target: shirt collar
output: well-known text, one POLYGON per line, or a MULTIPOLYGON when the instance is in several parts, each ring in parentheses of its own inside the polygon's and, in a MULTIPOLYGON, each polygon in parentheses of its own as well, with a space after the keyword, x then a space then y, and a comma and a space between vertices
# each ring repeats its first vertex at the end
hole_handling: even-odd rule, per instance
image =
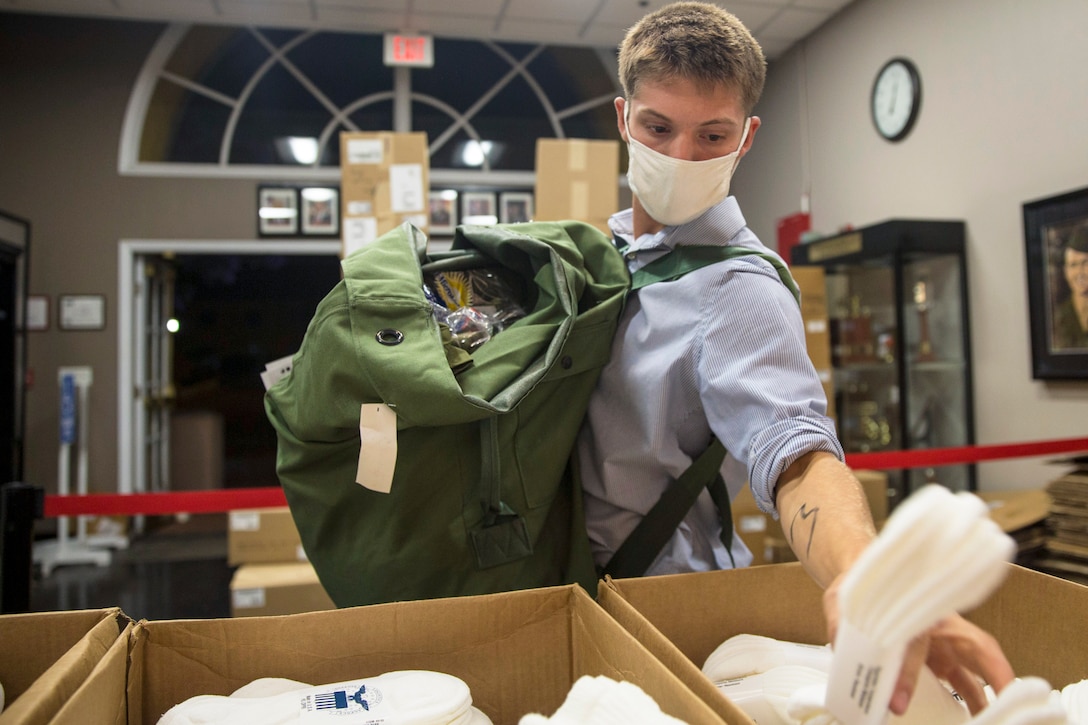
POLYGON ((632 251, 646 251, 672 249, 677 246, 692 245, 726 246, 745 228, 746 222, 735 197, 730 196, 687 224, 665 227, 656 233, 644 235, 638 239, 633 239, 633 210, 629 208, 613 215, 609 220, 609 226, 614 235, 629 244, 632 251))

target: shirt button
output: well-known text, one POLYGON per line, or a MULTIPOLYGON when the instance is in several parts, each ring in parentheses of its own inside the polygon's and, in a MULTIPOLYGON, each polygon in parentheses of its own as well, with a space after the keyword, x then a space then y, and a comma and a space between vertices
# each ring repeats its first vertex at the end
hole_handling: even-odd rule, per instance
POLYGON ((632 252, 628 252, 625 256, 626 261, 634 261, 636 258, 636 253, 632 252))

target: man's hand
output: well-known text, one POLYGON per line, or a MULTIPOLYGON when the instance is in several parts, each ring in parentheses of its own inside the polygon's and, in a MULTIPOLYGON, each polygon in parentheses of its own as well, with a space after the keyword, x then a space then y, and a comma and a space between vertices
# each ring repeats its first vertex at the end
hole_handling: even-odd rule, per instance
MULTIPOLYGON (((913 695, 922 665, 926 664, 938 678, 946 681, 964 700, 972 714, 978 714, 988 703, 982 684, 988 683, 996 693, 1013 681, 1015 674, 996 639, 989 633, 956 614, 943 620, 912 642, 905 657, 889 706, 890 711, 898 716, 905 713, 913 695)), ((825 589, 823 600, 830 642, 834 643, 839 620, 838 589, 843 577, 839 576, 825 589)))

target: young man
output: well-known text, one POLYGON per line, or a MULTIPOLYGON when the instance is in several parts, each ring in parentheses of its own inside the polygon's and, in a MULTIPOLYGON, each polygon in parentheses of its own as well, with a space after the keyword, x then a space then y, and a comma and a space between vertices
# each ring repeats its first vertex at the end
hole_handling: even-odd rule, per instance
MULTIPOLYGON (((592 399, 578 447, 588 529, 597 563, 603 566, 673 480, 717 437, 731 454, 733 491, 747 479, 761 508, 777 513, 797 557, 825 591, 825 607, 832 639, 837 622, 835 592, 841 577, 876 534, 861 486, 845 465, 820 382, 808 357, 798 305, 770 263, 752 254, 691 271, 676 281, 654 283, 629 296, 607 366, 592 399)), ((737 245, 768 252, 748 227, 728 186, 737 163, 751 148, 762 122, 751 113, 762 91, 766 65, 758 44, 737 18, 711 4, 678 1, 646 16, 628 32, 620 48, 619 69, 624 96, 615 100, 619 133, 628 146, 632 207, 609 220, 632 272, 681 245, 737 245)), ((1001 690, 1014 676, 995 640, 957 616, 934 632, 929 665, 962 693, 974 711, 986 704, 976 674, 1001 690)), ((729 552, 719 539, 722 527, 710 495, 705 490, 648 572, 654 574, 727 568, 750 563, 751 557, 735 534, 729 552)), ((911 651, 892 702, 893 712, 904 712, 927 648, 921 641, 911 651)))

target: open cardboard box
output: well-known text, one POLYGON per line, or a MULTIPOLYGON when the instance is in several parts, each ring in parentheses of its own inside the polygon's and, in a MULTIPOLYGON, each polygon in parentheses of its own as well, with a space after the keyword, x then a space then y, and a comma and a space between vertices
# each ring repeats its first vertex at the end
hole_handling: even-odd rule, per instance
MULTIPOLYGON (((607 579, 598 587, 598 602, 606 610, 728 723, 753 723, 701 673, 701 667, 713 650, 731 636, 743 633, 763 635, 782 640, 812 644, 826 644, 827 638, 822 606, 822 591, 797 562, 736 570, 615 580, 607 579)), ((980 607, 964 615, 997 638, 1018 676, 1041 676, 1057 689, 1088 677, 1088 616, 1088 587, 1008 563, 1009 573, 1001 587, 980 607)))
POLYGON ((0 725, 77 724, 92 722, 107 725, 120 725, 126 721, 125 694, 129 632, 132 622, 117 608, 2 615, 0 619, 0 680, 4 687, 6 705, 0 717, 0 725))
POLYGON ((721 723, 713 710, 611 618, 577 584, 479 596, 402 602, 288 615, 231 619, 140 621, 133 632, 129 676, 129 725, 152 725, 172 706, 199 694, 228 694, 259 677, 282 677, 317 685, 375 676, 392 670, 419 669, 440 671, 460 677, 470 687, 474 704, 497 724, 516 723, 525 714, 535 712, 551 715, 564 701, 572 685, 581 675, 603 675, 635 684, 654 699, 665 712, 690 724, 721 723))

